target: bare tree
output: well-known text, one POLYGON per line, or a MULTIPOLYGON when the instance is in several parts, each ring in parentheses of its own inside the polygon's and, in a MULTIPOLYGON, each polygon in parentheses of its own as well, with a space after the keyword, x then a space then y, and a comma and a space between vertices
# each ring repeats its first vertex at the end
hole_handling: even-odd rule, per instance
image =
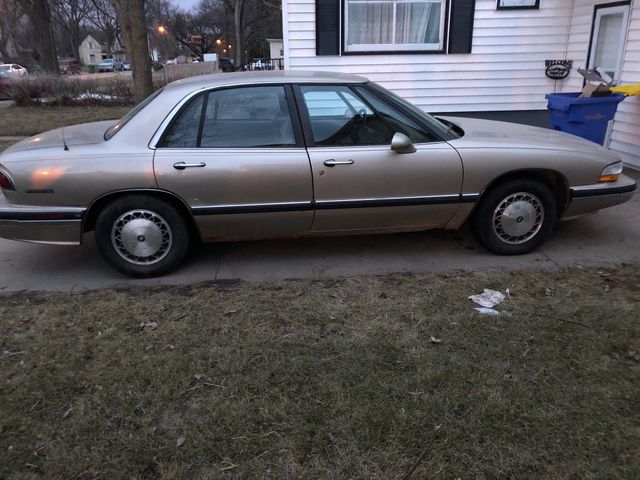
POLYGON ((66 33, 66 37, 70 44, 70 50, 76 59, 80 59, 79 51, 79 47, 81 40, 82 23, 87 19, 89 4, 88 0, 50 0, 53 17, 66 33))
POLYGON ((87 19, 88 23, 100 31, 104 35, 105 45, 108 53, 112 55, 115 42, 120 36, 120 28, 115 10, 109 0, 91 0, 91 6, 87 15, 87 19))
POLYGON ((16 49, 17 45, 16 36, 20 20, 23 16, 22 10, 15 0, 0 0, 0 10, 2 13, 0 16, 0 55, 6 60, 17 55, 16 49))
POLYGON ((33 54, 43 71, 58 74, 57 54, 52 22, 52 16, 48 0, 17 0, 19 5, 28 17, 31 24, 36 33, 35 38, 35 42, 37 49, 33 54))
POLYGON ((123 35, 126 48, 131 60, 132 70, 134 85, 134 97, 137 103, 141 101, 153 92, 151 65, 151 60, 149 51, 148 32, 145 20, 145 0, 111 0, 116 11, 123 35))

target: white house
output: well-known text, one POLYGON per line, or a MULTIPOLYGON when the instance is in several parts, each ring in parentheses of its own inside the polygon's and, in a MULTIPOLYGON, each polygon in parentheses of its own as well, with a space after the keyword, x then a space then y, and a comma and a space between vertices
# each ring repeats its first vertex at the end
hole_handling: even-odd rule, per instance
MULTIPOLYGON (((609 1, 603 0, 410 0, 283 0, 283 36, 285 69, 329 70, 361 74, 392 90, 430 112, 444 112, 538 124, 546 123, 546 93, 580 91, 584 81, 576 71, 578 67, 599 66, 612 73, 616 81, 623 84, 640 82, 640 0, 609 1), (564 80, 552 80, 545 75, 545 60, 573 60, 573 68, 564 80)), ((640 167, 640 97, 630 97, 621 103, 606 144, 623 155, 628 164, 640 167)))
POLYGON ((79 47, 80 62, 84 65, 97 65, 106 57, 106 53, 103 53, 103 48, 101 43, 90 34, 84 38, 79 47))
POLYGON ((270 53, 269 58, 272 59, 282 59, 284 55, 283 43, 283 39, 266 39, 266 41, 269 45, 269 49, 270 53))
POLYGON ((108 52, 106 47, 96 39, 94 35, 88 34, 81 43, 79 47, 80 62, 84 65, 97 65, 104 59, 112 57, 122 61, 126 61, 126 54, 124 48, 116 37, 111 53, 108 52))

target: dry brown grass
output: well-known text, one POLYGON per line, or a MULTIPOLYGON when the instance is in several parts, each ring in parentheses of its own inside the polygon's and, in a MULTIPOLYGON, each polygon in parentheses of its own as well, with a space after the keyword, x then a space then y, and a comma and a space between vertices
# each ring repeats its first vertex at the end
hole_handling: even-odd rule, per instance
POLYGON ((4 108, 0 117, 0 136, 29 136, 60 127, 82 123, 105 120, 117 119, 123 116, 132 107, 40 107, 12 107, 4 108))
POLYGON ((8 142, 0 141, 0 153, 10 146, 16 142, 8 142))
POLYGON ((640 365, 628 352, 640 349, 640 266, 629 265, 603 272, 591 269, 536 272, 371 277, 332 281, 292 281, 266 284, 220 283, 190 287, 98 291, 79 294, 21 294, 0 296, 0 478, 121 478, 156 479, 269 478, 400 479, 425 451, 413 478, 640 479, 640 365), (487 287, 511 291, 511 297, 497 308, 510 314, 491 318, 476 314, 467 296, 487 287))

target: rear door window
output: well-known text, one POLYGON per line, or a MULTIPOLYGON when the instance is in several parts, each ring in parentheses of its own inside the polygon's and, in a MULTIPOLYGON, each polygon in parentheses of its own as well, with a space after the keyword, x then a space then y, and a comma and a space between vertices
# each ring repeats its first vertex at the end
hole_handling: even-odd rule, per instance
POLYGON ((186 105, 174 118, 158 147, 173 148, 246 148, 287 147, 296 145, 294 130, 284 86, 259 86, 257 87, 242 87, 219 90, 202 94, 197 98, 186 105))

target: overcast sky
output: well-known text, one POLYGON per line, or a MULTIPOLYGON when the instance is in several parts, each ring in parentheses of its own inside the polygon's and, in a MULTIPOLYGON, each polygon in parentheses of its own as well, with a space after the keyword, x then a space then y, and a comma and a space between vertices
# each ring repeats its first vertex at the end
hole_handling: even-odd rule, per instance
POLYGON ((190 9, 196 5, 198 1, 199 0, 172 0, 172 2, 182 8, 186 9, 190 9))

